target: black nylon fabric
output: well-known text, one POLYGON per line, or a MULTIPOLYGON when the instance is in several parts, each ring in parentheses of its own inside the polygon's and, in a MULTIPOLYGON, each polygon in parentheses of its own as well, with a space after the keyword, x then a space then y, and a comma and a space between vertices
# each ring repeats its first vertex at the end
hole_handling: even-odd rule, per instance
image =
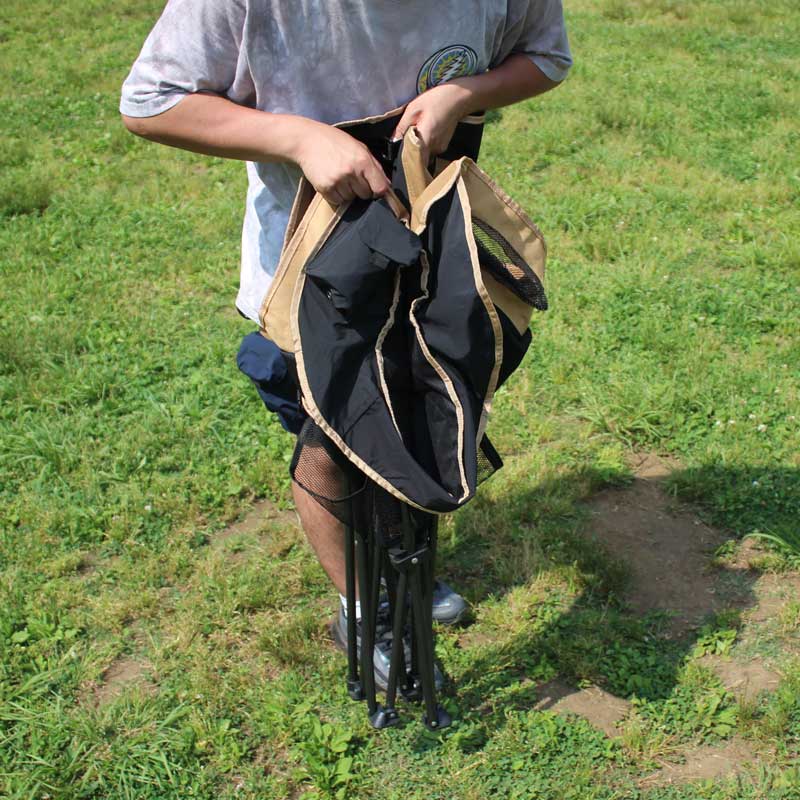
MULTIPOLYGON (((518 366, 530 342, 530 332, 520 335, 501 311, 492 315, 478 290, 470 248, 471 224, 455 185, 431 206, 421 238, 409 231, 382 201, 354 200, 320 250, 306 263, 304 281, 297 308, 297 328, 308 391, 303 403, 316 410, 353 462, 365 466, 404 498, 422 509, 441 513, 454 510, 473 496, 480 478, 502 465, 488 439, 477 442, 485 397, 518 366), (502 354, 501 363, 494 363, 498 346, 502 354)), ((400 198, 407 199, 400 149, 393 152, 393 184, 400 198)), ((480 126, 471 125, 468 140, 475 147, 480 141, 480 126)), ((314 486, 306 486, 313 494, 322 495, 314 486)), ((295 480, 306 485, 293 468, 295 480)))
POLYGON ((305 273, 325 286, 327 295, 337 310, 346 313, 365 302, 383 299, 385 287, 390 286, 395 268, 416 264, 422 247, 419 238, 398 221, 385 202, 358 200, 350 205, 336 229, 321 252, 308 262, 305 273))

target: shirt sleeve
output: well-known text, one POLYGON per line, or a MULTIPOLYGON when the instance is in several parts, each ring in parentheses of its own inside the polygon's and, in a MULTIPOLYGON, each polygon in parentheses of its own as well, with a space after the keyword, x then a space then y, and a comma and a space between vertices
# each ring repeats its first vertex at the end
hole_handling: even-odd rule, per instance
POLYGON ((510 2, 510 6, 515 8, 516 13, 510 19, 503 38, 502 49, 502 57, 498 62, 512 53, 518 52, 527 55, 542 71, 551 80, 559 82, 565 79, 573 63, 566 31, 562 4, 561 0, 524 0, 518 3, 510 2))
POLYGON ((134 117, 149 117, 165 112, 189 93, 205 92, 227 96, 237 102, 246 103, 253 91, 241 45, 246 12, 244 0, 169 0, 161 16, 146 39, 142 49, 122 87, 120 106, 121 113, 134 117))

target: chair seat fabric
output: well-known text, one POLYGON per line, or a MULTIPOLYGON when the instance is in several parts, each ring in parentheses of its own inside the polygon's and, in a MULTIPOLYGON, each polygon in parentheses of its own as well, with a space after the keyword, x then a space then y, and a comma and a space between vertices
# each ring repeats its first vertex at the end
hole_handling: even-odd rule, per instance
MULTIPOLYGON (((481 479, 502 465, 485 433, 495 391, 519 365, 532 339, 528 325, 533 310, 547 308, 542 283, 545 253, 542 235, 519 207, 466 154, 442 164, 434 178, 423 163, 421 142, 412 128, 398 148, 392 164, 393 187, 406 208, 385 199, 355 200, 336 210, 314 197, 299 216, 278 270, 293 292, 288 324, 305 410, 348 460, 391 495, 419 509, 436 513, 451 512, 472 498, 481 479)), ((266 313, 265 334, 274 333, 276 326, 266 313)))

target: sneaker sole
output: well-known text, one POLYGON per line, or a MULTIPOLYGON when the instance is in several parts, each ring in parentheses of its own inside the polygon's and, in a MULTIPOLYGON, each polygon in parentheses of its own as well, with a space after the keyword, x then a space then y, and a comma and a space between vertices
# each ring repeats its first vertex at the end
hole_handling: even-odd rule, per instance
POLYGON ((433 622, 449 626, 455 626, 467 621, 470 614, 470 608, 468 607, 463 608, 452 617, 439 617, 433 616, 433 622))

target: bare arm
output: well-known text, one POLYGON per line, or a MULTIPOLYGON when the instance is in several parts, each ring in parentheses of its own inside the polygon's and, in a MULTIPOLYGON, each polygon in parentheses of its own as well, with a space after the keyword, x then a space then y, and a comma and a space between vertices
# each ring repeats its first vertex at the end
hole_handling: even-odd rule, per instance
POLYGON ((122 115, 123 121, 129 131, 148 140, 204 154, 236 159, 260 161, 296 161, 299 140, 311 130, 314 123, 310 120, 288 115, 270 114, 240 106, 218 95, 199 93, 186 95, 178 104, 161 114, 141 118, 122 115))
MULTIPOLYGON (((314 187, 332 203, 337 204, 357 196, 365 199, 386 194, 390 184, 379 164, 364 145, 342 130, 304 117, 264 112, 238 105, 218 95, 198 93, 188 95, 165 113, 145 118, 123 116, 124 123, 131 132, 152 141, 205 154, 237 159, 266 162, 285 161, 297 164, 314 187)), ((549 90, 558 84, 549 79, 523 54, 513 54, 498 67, 483 74, 459 78, 428 90, 409 103, 397 127, 396 135, 401 136, 410 125, 416 125, 431 153, 436 154, 445 149, 459 120, 475 111, 507 105, 549 90)))
POLYGON ((560 84, 550 79, 524 54, 516 53, 511 55, 497 67, 482 74, 456 79, 449 84, 461 89, 461 106, 465 114, 510 105, 543 93, 560 84))
POLYGON ((550 79, 524 54, 516 53, 511 55, 497 67, 482 74, 458 78, 432 88, 420 95, 409 103, 395 131, 395 137, 401 137, 409 126, 415 125, 421 137, 433 155, 443 152, 447 147, 459 120, 477 111, 506 106, 543 93, 560 84, 550 79))
POLYGON ((123 115, 123 122, 130 131, 149 140, 205 154, 237 159, 267 162, 283 161, 296 163, 314 187, 332 203, 337 204, 357 196, 367 199, 385 194, 389 187, 389 182, 378 162, 364 145, 343 131, 304 117, 264 112, 240 106, 218 95, 196 93, 188 95, 166 112, 152 117, 138 118, 123 115))

